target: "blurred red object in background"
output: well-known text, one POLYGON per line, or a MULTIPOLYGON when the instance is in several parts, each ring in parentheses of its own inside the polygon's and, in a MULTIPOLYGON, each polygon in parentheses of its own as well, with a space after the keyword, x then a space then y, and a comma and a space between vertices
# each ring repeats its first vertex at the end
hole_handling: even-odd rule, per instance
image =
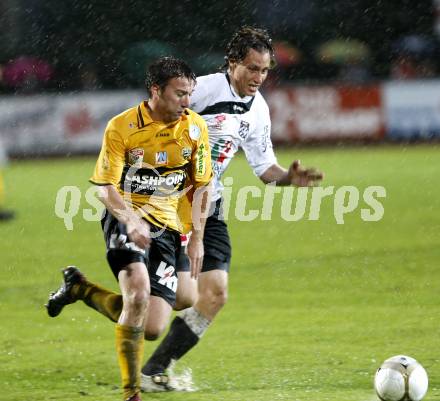
POLYGON ((21 56, 6 64, 3 69, 3 81, 6 86, 18 88, 28 85, 31 83, 38 86, 46 83, 50 81, 53 75, 53 67, 45 61, 31 56, 21 56))

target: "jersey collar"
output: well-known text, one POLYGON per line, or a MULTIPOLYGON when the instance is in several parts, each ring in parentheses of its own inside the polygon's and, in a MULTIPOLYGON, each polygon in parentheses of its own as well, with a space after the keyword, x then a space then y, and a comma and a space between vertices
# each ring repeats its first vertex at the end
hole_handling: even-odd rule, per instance
POLYGON ((153 121, 148 111, 147 102, 146 100, 141 102, 139 106, 137 108, 137 116, 138 128, 142 128, 152 123, 153 121))
POLYGON ((186 109, 184 114, 177 120, 169 123, 165 123, 160 121, 154 121, 151 117, 148 110, 147 102, 143 101, 137 108, 137 113, 138 127, 141 128, 145 127, 153 123, 155 123, 161 126, 160 130, 167 128, 170 128, 171 135, 170 139, 171 141, 176 140, 180 137, 182 133, 180 128, 175 126, 182 121, 187 121, 189 113, 187 109, 186 109))
POLYGON ((248 102, 255 96, 250 96, 240 97, 238 93, 235 90, 231 82, 228 72, 225 72, 225 76, 227 81, 229 85, 230 90, 232 95, 237 98, 244 102, 248 102))
POLYGON ((167 123, 160 121, 155 121, 151 118, 147 104, 147 103, 145 99, 138 107, 137 112, 138 126, 141 128, 146 126, 154 122, 163 125, 167 127, 171 127, 182 121, 187 119, 187 114, 185 113, 177 120, 167 123))

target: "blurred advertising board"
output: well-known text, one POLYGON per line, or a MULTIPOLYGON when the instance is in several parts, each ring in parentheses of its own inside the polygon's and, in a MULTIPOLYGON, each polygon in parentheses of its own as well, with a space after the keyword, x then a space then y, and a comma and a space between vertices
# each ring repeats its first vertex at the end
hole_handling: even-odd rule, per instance
POLYGON ((272 120, 272 141, 281 143, 294 142, 354 139, 367 139, 374 140, 383 138, 385 133, 385 125, 383 112, 380 86, 330 86, 286 87, 264 92, 271 112, 272 120))
POLYGON ((386 126, 387 136, 392 139, 419 139, 440 138, 440 81, 436 80, 427 80, 425 81, 403 82, 391 82, 383 84, 384 109, 386 116, 386 126))
POLYGON ((141 101, 144 93, 136 91, 114 91, 110 92, 87 92, 72 94, 52 95, 0 96, 0 137, 11 155, 43 155, 98 152, 101 145, 104 130, 109 119, 128 108, 136 105, 141 101))
MULTIPOLYGON (((369 86, 285 86, 263 92, 272 115, 272 138, 275 143, 286 143, 352 140, 409 139, 440 138, 440 80, 392 82, 369 86)), ((95 153, 99 151, 104 130, 109 119, 130 107, 137 105, 146 96, 144 91, 125 90, 117 91, 83 92, 70 94, 20 95, 0 96, 0 139, 10 155, 53 155, 95 153)))

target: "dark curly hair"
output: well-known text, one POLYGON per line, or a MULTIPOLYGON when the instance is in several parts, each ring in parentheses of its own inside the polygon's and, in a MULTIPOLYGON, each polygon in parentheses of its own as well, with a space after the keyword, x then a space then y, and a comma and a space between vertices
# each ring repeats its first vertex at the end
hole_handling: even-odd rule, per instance
POLYGON ((166 86, 169 80, 173 78, 183 77, 195 82, 197 77, 187 63, 180 59, 175 58, 171 56, 165 56, 167 57, 162 57, 153 62, 148 68, 145 83, 149 95, 151 98, 151 89, 152 85, 158 85, 162 89, 166 86))
POLYGON ((223 69, 227 69, 230 62, 240 62, 245 59, 250 49, 253 49, 259 52, 268 51, 271 58, 271 67, 275 66, 274 50, 272 44, 272 40, 266 30, 264 29, 248 26, 243 26, 233 35, 230 41, 227 45, 226 49, 225 64, 223 65, 223 69))

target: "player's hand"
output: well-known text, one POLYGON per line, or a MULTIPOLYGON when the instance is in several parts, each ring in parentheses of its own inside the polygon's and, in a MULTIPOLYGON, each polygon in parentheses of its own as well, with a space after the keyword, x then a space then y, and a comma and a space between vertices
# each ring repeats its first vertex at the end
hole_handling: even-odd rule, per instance
POLYGON ((194 235, 191 235, 187 247, 187 254, 189 258, 190 262, 191 274, 191 278, 197 279, 200 272, 202 268, 204 253, 203 239, 199 238, 194 235))
POLYGON ((300 187, 309 187, 318 185, 323 178, 323 173, 319 171, 314 168, 302 168, 299 160, 295 160, 289 168, 288 172, 288 176, 291 184, 300 187))
POLYGON ((143 219, 137 216, 129 219, 126 224, 127 234, 130 241, 140 248, 145 249, 149 247, 151 242, 150 233, 150 227, 148 223, 143 219))

